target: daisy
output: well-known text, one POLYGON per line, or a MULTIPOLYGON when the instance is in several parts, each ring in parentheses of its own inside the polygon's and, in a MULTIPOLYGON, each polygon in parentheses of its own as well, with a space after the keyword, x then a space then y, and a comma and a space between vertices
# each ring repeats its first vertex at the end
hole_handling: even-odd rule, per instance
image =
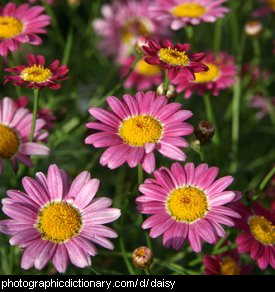
POLYGON ((25 177, 22 181, 25 192, 17 190, 10 190, 7 192, 8 198, 2 200, 3 208, 3 212, 12 219, 9 219, 0 221, 0 231, 11 236, 10 245, 18 245, 20 249, 25 249, 21 261, 21 267, 24 269, 29 269, 34 266, 37 269, 43 269, 50 260, 58 272, 63 273, 66 271, 69 261, 80 269, 91 265, 91 256, 97 255, 97 250, 94 243, 98 244, 108 249, 114 249, 113 244, 106 238, 114 238, 118 236, 113 230, 103 225, 111 222, 117 219, 120 215, 120 209, 108 208, 112 205, 112 200, 108 198, 94 198, 99 187, 99 179, 92 179, 89 173, 85 171, 79 174, 70 186, 68 177, 66 173, 55 165, 50 165, 47 175, 40 172, 36 173, 35 178, 25 177))
POLYGON ((100 131, 87 137, 84 143, 91 144, 96 148, 109 147, 102 155, 100 159, 101 165, 114 169, 127 162, 130 167, 135 167, 140 163, 146 172, 151 173, 155 168, 155 161, 154 150, 171 159, 183 161, 187 158, 181 148, 189 146, 187 141, 182 137, 193 133, 193 127, 185 121, 192 116, 192 112, 185 110, 181 110, 181 103, 169 103, 165 96, 157 96, 155 92, 138 93, 134 96, 127 94, 123 96, 123 100, 113 97, 108 97, 107 101, 112 110, 112 112, 103 109, 91 107, 89 111, 92 116, 98 120, 87 124, 88 128, 100 131))
POLYGON ((159 19, 168 20, 170 24, 171 30, 177 30, 183 27, 188 24, 194 25, 198 25, 202 22, 215 22, 218 18, 222 18, 229 10, 227 7, 220 6, 228 0, 156 0, 157 5, 155 5, 151 8, 154 17, 158 20, 159 19))
POLYGON ((263 96, 264 95, 255 95, 257 96, 253 96, 249 101, 249 107, 253 108, 257 110, 256 114, 256 118, 260 120, 261 119, 265 117, 270 111, 270 107, 274 107, 275 105, 275 97, 268 98, 263 96))
POLYGON ((50 24, 50 16, 43 14, 44 10, 44 6, 36 6, 30 7, 30 5, 25 3, 17 7, 15 3, 10 2, 4 6, 0 8, 0 56, 6 56, 10 50, 11 52, 19 50, 20 43, 28 43, 32 45, 39 45, 42 43, 42 39, 37 34, 44 34, 47 32, 44 28, 50 24))
POLYGON ((226 190, 233 181, 232 176, 225 176, 215 181, 218 171, 218 167, 210 167, 206 164, 201 164, 195 168, 194 163, 187 163, 184 167, 177 163, 173 163, 171 169, 163 167, 154 172, 154 179, 147 179, 139 188, 140 192, 143 194, 136 199, 138 210, 143 214, 152 215, 142 223, 142 229, 150 229, 150 235, 153 239, 163 234, 163 245, 178 250, 182 247, 184 241, 188 239, 191 247, 195 252, 200 252, 202 248, 202 239, 211 244, 215 244, 219 237, 226 237, 226 233, 221 225, 234 226, 234 222, 232 218, 240 218, 239 214, 226 205, 241 198, 241 194, 237 192, 226 190))
POLYGON ((165 21, 159 20, 153 20, 149 8, 151 6, 152 0, 116 0, 109 4, 103 5, 101 11, 102 11, 103 19, 97 19, 93 22, 93 26, 96 33, 101 36, 101 41, 100 46, 103 52, 108 55, 114 56, 119 63, 123 63, 124 58, 132 54, 135 45, 139 36, 154 36, 161 37, 168 36, 168 28, 165 21))
POLYGON ((182 73, 187 79, 191 81, 195 79, 194 73, 196 73, 208 70, 208 67, 201 62, 205 55, 204 53, 188 53, 190 46, 189 44, 179 44, 174 45, 168 40, 162 41, 164 40, 149 40, 147 45, 143 47, 144 52, 145 56, 145 60, 148 64, 155 65, 159 65, 163 69, 168 71, 169 80, 173 80, 177 76, 178 72, 182 72, 182 73))
POLYGON ((206 275, 247 275, 249 274, 251 270, 251 266, 243 266, 240 261, 239 255, 237 249, 231 249, 233 250, 216 255, 206 255, 203 257, 204 273, 206 275))
POLYGON ((262 7, 259 8, 253 12, 253 16, 256 17, 263 17, 269 14, 275 13, 275 0, 259 0, 261 1, 258 1, 262 3, 262 7))
POLYGON ((256 260, 260 269, 266 269, 269 264, 275 269, 275 214, 266 210, 258 203, 254 203, 252 210, 251 208, 239 203, 233 205, 235 210, 242 214, 242 220, 236 220, 236 227, 243 231, 237 238, 236 241, 238 245, 238 249, 239 253, 244 253, 249 252, 252 259, 256 260))
POLYGON ((45 67, 45 60, 44 56, 40 55, 35 56, 32 54, 28 54, 27 59, 27 65, 21 65, 11 68, 4 69, 8 72, 16 74, 12 75, 5 76, 5 80, 4 83, 5 85, 10 82, 17 86, 26 86, 27 88, 40 89, 46 87, 55 90, 59 89, 62 86, 56 82, 65 80, 69 78, 67 75, 70 70, 64 65, 60 65, 60 60, 55 60, 49 67, 45 67))
MULTIPOLYGON (((151 65, 145 62, 144 59, 140 59, 142 60, 139 60, 135 67, 133 71, 128 78, 124 83, 124 87, 129 88, 135 88, 140 91, 147 90, 151 89, 153 85, 159 85, 162 81, 162 74, 161 70, 159 66, 153 65, 151 65)), ((135 59, 135 57, 134 56, 130 56, 124 60, 121 70, 121 76, 125 76, 130 69, 135 59)))
POLYGON ((224 90, 231 87, 235 83, 235 79, 237 75, 237 69, 234 58, 225 52, 220 52, 215 56, 213 52, 208 52, 204 58, 201 62, 205 64, 209 69, 209 70, 205 72, 195 73, 195 80, 190 82, 186 78, 184 72, 179 72, 177 76, 173 81, 173 84, 177 85, 177 92, 185 91, 184 98, 189 98, 196 90, 200 96, 203 96, 206 91, 210 91, 213 96, 218 96, 221 90, 224 90))
POLYGON ((46 123, 44 119, 38 118, 34 135, 34 142, 29 142, 29 138, 31 127, 32 114, 25 108, 19 107, 21 108, 16 109, 13 102, 14 101, 7 97, 0 101, 0 176, 3 169, 3 163, 5 160, 9 160, 15 172, 17 171, 17 160, 32 168, 32 163, 29 156, 36 155, 49 155, 49 149, 45 146, 36 142, 43 141, 49 134, 45 131, 41 131, 46 123))

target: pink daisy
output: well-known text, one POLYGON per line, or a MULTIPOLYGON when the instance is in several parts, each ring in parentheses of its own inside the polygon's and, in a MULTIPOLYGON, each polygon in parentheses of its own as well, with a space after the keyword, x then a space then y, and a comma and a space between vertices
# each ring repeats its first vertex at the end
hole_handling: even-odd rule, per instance
POLYGON ((17 160, 32 168, 32 163, 29 156, 36 155, 49 155, 49 150, 46 146, 36 143, 44 140, 49 134, 45 131, 41 131, 46 124, 45 120, 40 118, 37 120, 34 137, 34 142, 29 142, 29 137, 31 129, 32 114, 26 108, 22 108, 15 109, 14 101, 7 97, 0 101, 0 176, 3 169, 3 160, 9 160, 15 172, 17 171, 17 160))
POLYGON ((48 170, 47 176, 40 172, 36 173, 35 179, 26 176, 22 181, 25 192, 17 190, 10 190, 7 192, 8 198, 2 200, 3 208, 3 212, 12 219, 9 219, 0 221, 0 231, 11 236, 10 245, 18 245, 20 249, 25 249, 21 261, 21 267, 24 269, 29 269, 34 266, 37 269, 43 269, 51 260, 57 271, 63 273, 66 271, 69 261, 80 269, 91 265, 91 256, 97 255, 97 250, 94 243, 98 244, 108 249, 113 249, 114 247, 111 241, 106 238, 117 238, 117 234, 112 229, 105 226, 103 224, 109 223, 117 219, 120 215, 120 209, 108 208, 112 205, 112 200, 104 197, 94 199, 96 193, 99 187, 99 179, 92 179, 89 173, 85 171, 79 174, 70 186, 68 177, 66 173, 55 165, 51 165, 48 170))
MULTIPOLYGON (((155 65, 151 65, 145 62, 144 59, 140 59, 142 60, 139 60, 136 66, 133 71, 128 78, 124 83, 124 87, 129 88, 135 88, 140 91, 151 89, 153 85, 159 85, 162 81, 162 73, 160 67, 155 65)), ((121 76, 125 76, 130 69, 135 59, 134 55, 124 59, 124 61, 121 70, 121 76)))
POLYGON ((44 56, 40 55, 35 56, 32 54, 28 54, 27 59, 27 65, 21 65, 11 68, 4 69, 8 72, 16 74, 12 75, 5 76, 5 80, 4 83, 5 85, 10 82, 17 86, 25 86, 28 88, 40 89, 46 87, 55 90, 59 89, 62 86, 56 82, 65 80, 69 78, 67 75, 70 70, 64 65, 60 65, 60 60, 55 60, 49 67, 45 67, 45 60, 44 56))
POLYGON ((9 51, 15 51, 19 49, 21 43, 28 43, 32 45, 39 45, 42 43, 42 39, 37 34, 44 34, 47 32, 44 28, 50 24, 50 16, 43 14, 44 10, 44 6, 34 6, 32 7, 28 4, 22 4, 17 7, 15 3, 10 2, 0 9, 0 56, 6 56, 9 51))
POLYGON ((181 148, 189 146, 187 141, 182 137, 193 133, 193 127, 185 121, 192 116, 192 112, 185 110, 181 110, 181 104, 173 102, 168 104, 168 99, 164 96, 157 96, 155 92, 138 93, 134 96, 127 94, 123 96, 123 101, 113 96, 108 97, 107 101, 113 112, 98 108, 91 107, 89 113, 99 121, 87 123, 88 128, 101 131, 86 137, 85 144, 92 144, 95 148, 109 147, 102 155, 100 159, 101 165, 114 169, 127 162, 130 167, 135 167, 141 163, 146 172, 151 173, 155 168, 155 161, 154 150, 171 159, 183 161, 187 158, 181 148))
POLYGON ((275 269, 275 214, 266 210, 258 203, 254 203, 252 210, 250 208, 240 203, 233 204, 233 208, 241 214, 242 214, 242 220, 236 220, 236 227, 243 231, 237 238, 236 241, 238 245, 238 249, 239 253, 244 253, 249 252, 251 258, 257 261, 258 265, 261 269, 266 269, 269 264, 275 269))
POLYGON ((155 65, 159 65, 163 69, 168 71, 169 80, 173 80, 177 75, 180 72, 189 80, 191 81, 195 79, 194 73, 196 73, 208 70, 208 67, 201 62, 205 55, 204 53, 188 53, 190 45, 186 43, 173 45, 170 40, 149 40, 148 45, 142 46, 145 54, 145 60, 148 64, 155 65))
POLYGON ((249 102, 249 106, 257 110, 256 116, 259 120, 263 118, 268 114, 270 110, 269 109, 270 106, 273 107, 275 106, 275 97, 270 98, 270 101, 265 97, 261 95, 256 95, 258 96, 253 96, 249 102))
POLYGON ((191 81, 187 80, 184 72, 179 72, 177 76, 173 81, 173 84, 177 85, 177 91, 180 92, 185 91, 184 97, 188 98, 192 95, 194 91, 197 91, 200 96, 203 96, 206 91, 210 91, 213 96, 218 96, 221 90, 224 90, 232 86, 235 82, 235 78, 237 74, 237 69, 234 58, 225 52, 221 52, 215 56, 213 52, 208 52, 205 57, 201 62, 205 64, 209 69, 209 70, 205 72, 195 73, 195 80, 190 82, 191 81))
POLYGON ((184 167, 177 163, 173 163, 171 169, 163 167, 154 172, 155 179, 148 179, 138 188, 143 195, 136 199, 139 211, 143 214, 152 215, 142 223, 142 229, 150 229, 150 235, 153 239, 163 234, 163 245, 178 250, 182 247, 184 241, 188 239, 192 249, 196 252, 200 252, 202 248, 202 239, 211 244, 215 244, 219 237, 226 237, 226 233, 221 225, 234 226, 234 222, 230 217, 240 218, 239 214, 226 205, 241 198, 241 193, 227 190, 226 189, 233 181, 232 176, 225 176, 215 181, 218 171, 218 167, 210 167, 206 164, 201 164, 195 168, 194 163, 187 163, 184 167))
POLYGON ((222 18, 229 10, 227 7, 220 6, 228 0, 156 0, 157 5, 153 6, 151 10, 152 10, 153 16, 157 19, 168 20, 170 24, 171 30, 178 30, 188 24, 194 25, 198 25, 202 22, 215 22, 218 18, 222 18))
POLYGON ((152 0, 115 0, 110 4, 103 5, 101 11, 102 11, 103 19, 97 19, 93 22, 93 26, 97 34, 101 36, 102 40, 101 41, 100 46, 105 54, 115 56, 119 63, 123 63, 124 58, 132 54, 135 45, 139 36, 153 36, 162 37, 168 35, 168 29, 166 23, 167 22, 154 20, 151 15, 149 8, 152 3, 152 0))
MULTIPOLYGON (((231 249, 233 250, 216 255, 205 255, 203 258, 203 265, 205 266, 204 273, 206 275, 248 275, 251 271, 252 266, 243 266, 241 263, 237 249, 231 249)), ((228 244, 230 243, 226 243, 226 245, 228 244)))

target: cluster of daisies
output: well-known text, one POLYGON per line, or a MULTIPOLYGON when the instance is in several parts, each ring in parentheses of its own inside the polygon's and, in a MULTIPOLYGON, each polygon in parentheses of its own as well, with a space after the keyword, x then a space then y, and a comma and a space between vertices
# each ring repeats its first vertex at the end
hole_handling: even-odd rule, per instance
MULTIPOLYGON (((234 84, 236 73, 235 59, 226 52, 195 53, 190 51, 190 45, 186 43, 173 44, 170 40, 173 30, 178 30, 188 25, 198 25, 202 22, 213 22, 224 16, 229 10, 222 5, 227 0, 114 0, 112 4, 102 6, 103 19, 94 20, 93 26, 102 39, 100 46, 107 55, 112 55, 121 66, 121 75, 131 72, 123 85, 145 90, 134 95, 126 94, 121 98, 111 96, 106 99, 110 110, 94 107, 88 109, 94 120, 85 125, 94 132, 86 138, 85 143, 97 148, 106 148, 100 158, 100 164, 114 170, 127 162, 130 168, 141 167, 155 178, 146 179, 139 187, 140 195, 136 200, 138 212, 149 215, 142 225, 142 229, 150 229, 151 238, 162 236, 164 246, 179 250, 187 240, 194 252, 201 252, 203 240, 213 245, 226 234, 223 226, 236 226, 243 231, 236 239, 239 253, 250 252, 251 257, 257 261, 260 268, 265 269, 269 264, 275 269, 275 252, 274 215, 256 204, 252 209, 238 202, 241 197, 240 192, 228 189, 234 179, 230 176, 217 178, 219 169, 203 163, 196 166, 192 163, 183 164, 174 162, 170 168, 162 167, 156 170, 156 152, 174 161, 185 161, 187 157, 183 149, 189 146, 186 137, 194 132, 192 125, 187 122, 194 113, 182 108, 181 103, 169 101, 166 95, 167 84, 171 83, 188 99, 196 90, 200 96, 209 91, 215 96, 234 84), (148 90, 164 81, 163 95, 148 90), (130 71, 135 61, 135 67, 130 71)), ((91 258, 97 254, 96 244, 109 249, 115 248, 109 238, 117 238, 117 233, 105 225, 119 218, 120 210, 112 207, 112 200, 105 197, 95 198, 100 182, 85 171, 79 174, 71 183, 66 172, 53 163, 47 173, 37 172, 34 177, 24 177, 22 181, 23 190, 7 190, 7 198, 2 200, 3 212, 10 218, 0 221, 0 231, 11 236, 10 243, 24 250, 21 262, 22 269, 36 268, 41 270, 51 261, 58 272, 65 272, 69 262, 80 268, 91 266, 91 258)), ((67 80, 69 69, 56 60, 47 66, 44 56, 28 54, 26 64, 4 69, 11 74, 5 77, 5 84, 11 83, 15 86, 24 86, 34 91, 35 105, 33 114, 27 109, 28 97, 21 97, 16 100, 6 97, 0 101, 0 173, 8 160, 16 172, 18 161, 32 167, 31 155, 49 155, 50 150, 45 144, 54 119, 51 112, 38 109, 38 97, 44 87, 56 90, 60 88, 60 81, 67 80)), ((19 49, 21 42, 39 46, 42 41, 39 35, 47 32, 45 28, 50 24, 50 17, 45 15, 43 6, 17 5, 10 3, 0 9, 0 55, 4 57, 19 49)), ((224 254, 204 257, 205 274, 246 274, 250 267, 242 267, 236 249, 224 254)))

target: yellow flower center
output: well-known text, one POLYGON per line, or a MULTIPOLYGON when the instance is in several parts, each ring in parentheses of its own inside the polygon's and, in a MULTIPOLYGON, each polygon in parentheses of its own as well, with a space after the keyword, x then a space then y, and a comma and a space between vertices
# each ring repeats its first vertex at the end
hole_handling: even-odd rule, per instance
POLYGON ((220 70, 217 65, 212 64, 208 64, 207 62, 206 66, 208 66, 209 70, 204 72, 196 73, 195 74, 196 79, 195 80, 194 82, 197 83, 206 83, 211 81, 215 81, 220 75, 220 70))
POLYGON ((34 82, 39 83, 46 82, 52 75, 51 71, 47 68, 42 67, 44 66, 38 65, 33 65, 35 66, 25 68, 21 73, 21 78, 25 81, 30 82, 34 82))
POLYGON ((195 187, 189 186, 188 187, 184 187, 173 190, 168 197, 166 204, 168 210, 172 217, 178 221, 182 221, 188 223, 192 223, 198 219, 203 218, 208 210, 208 203, 207 198, 204 192, 195 187))
POLYGON ((149 33, 147 28, 143 21, 135 19, 132 19, 125 23, 126 24, 122 27, 121 32, 122 41, 126 44, 132 44, 136 39, 138 37, 142 35, 148 35, 149 33))
POLYGON ((17 152, 19 148, 20 142, 19 138, 16 132, 12 129, 4 125, 1 125, 0 123, 0 158, 5 159, 9 159, 13 157, 17 152))
POLYGON ((180 18, 186 17, 193 18, 197 18, 201 16, 206 12, 206 8, 199 4, 195 3, 184 3, 177 6, 171 10, 171 14, 176 17, 182 17, 180 18))
POLYGON ((229 256, 227 256, 222 260, 221 269, 221 275, 240 275, 240 270, 237 264, 234 259, 229 256))
POLYGON ((275 243, 275 226, 268 220, 262 216, 252 216, 248 221, 248 223, 250 227, 252 233, 257 240, 266 245, 274 245, 275 243))
POLYGON ((80 230, 82 225, 82 221, 81 216, 78 210, 69 204, 64 202, 52 202, 41 209, 38 216, 38 220, 36 226, 45 240, 49 240, 56 243, 61 243, 65 241, 70 239, 78 234, 80 230))
POLYGON ((158 120, 151 116, 137 115, 139 116, 134 116, 127 119, 122 122, 119 128, 119 134, 123 141, 128 144, 135 147, 139 147, 143 146, 147 143, 157 143, 162 136, 163 128, 162 124, 158 120))
POLYGON ((267 2, 272 11, 275 11, 275 0, 268 0, 267 2))
POLYGON ((159 66, 153 65, 151 65, 147 63, 143 60, 140 60, 137 64, 135 70, 138 73, 144 76, 155 76, 160 74, 161 72, 159 66))
POLYGON ((21 21, 14 17, 4 16, 0 16, 0 39, 8 39, 18 35, 23 31, 23 25, 21 21))
POLYGON ((159 57, 162 61, 174 66, 185 66, 189 64, 189 59, 185 52, 178 51, 177 49, 165 48, 163 48, 159 50, 158 55, 159 57))

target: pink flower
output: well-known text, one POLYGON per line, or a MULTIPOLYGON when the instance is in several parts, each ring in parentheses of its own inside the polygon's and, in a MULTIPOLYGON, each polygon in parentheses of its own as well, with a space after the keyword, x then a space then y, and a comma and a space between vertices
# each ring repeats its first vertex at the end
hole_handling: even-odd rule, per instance
POLYGON ((188 24, 194 25, 198 25, 202 22, 215 22, 218 18, 222 18, 229 10, 229 9, 220 5, 228 1, 226 0, 156 0, 157 5, 153 6, 151 10, 152 10, 153 16, 157 19, 168 20, 170 24, 171 29, 178 30, 188 24))
MULTIPOLYGON (((231 249, 233 250, 216 255, 205 255, 203 258, 203 263, 205 267, 204 272, 205 275, 246 275, 250 274, 252 267, 250 266, 243 266, 241 263, 237 249, 231 249)), ((224 246, 225 246, 231 243, 227 242, 224 246)))
POLYGON ((147 45, 143 47, 145 55, 145 61, 149 64, 154 65, 158 65, 164 70, 168 70, 168 75, 170 80, 173 80, 177 75, 180 71, 188 80, 192 81, 196 78, 194 74, 200 72, 208 70, 208 67, 201 62, 205 55, 204 53, 188 53, 190 46, 189 44, 179 44, 174 45, 168 40, 159 40, 157 41, 153 40, 149 40, 147 45))
POLYGON ((234 58, 225 52, 219 52, 216 57, 213 52, 208 52, 205 57, 201 62, 205 64, 209 69, 209 70, 205 72, 195 73, 195 80, 191 81, 187 80, 184 72, 179 72, 177 76, 173 81, 173 84, 177 85, 177 91, 180 92, 185 91, 184 98, 189 98, 196 90, 199 95, 203 96, 206 91, 210 91, 213 96, 218 96, 221 90, 224 90, 232 86, 235 82, 235 78, 237 74, 237 70, 234 58))
POLYGON ((152 4, 152 0, 115 0, 110 4, 103 5, 101 11, 102 11, 103 19, 97 19, 93 22, 93 26, 96 33, 101 36, 100 47, 104 53, 115 57, 117 62, 123 63, 125 57, 132 55, 134 47, 137 41, 139 36, 152 36, 163 37, 168 35, 168 28, 165 22, 161 20, 159 21, 153 19, 149 10, 150 5, 152 4))
POLYGON ((120 215, 120 209, 108 208, 112 205, 112 200, 104 197, 100 198, 94 198, 99 187, 99 179, 91 179, 90 173, 86 171, 80 173, 70 185, 68 176, 66 172, 60 169, 55 165, 50 165, 47 175, 40 172, 36 173, 35 178, 25 177, 22 181, 25 192, 17 190, 10 190, 7 192, 8 198, 2 199, 3 211, 10 219, 0 221, 0 231, 11 236, 10 245, 18 245, 20 249, 25 249, 21 261, 21 267, 24 269, 29 269, 34 266, 37 269, 43 269, 50 260, 58 272, 63 273, 66 271, 69 261, 80 269, 91 265, 91 256, 97 255, 97 250, 94 244, 95 243, 109 249, 114 249, 113 243, 106 238, 114 238, 118 236, 115 231, 103 225, 117 219, 120 215))
POLYGON ((258 95, 253 97, 252 98, 249 103, 249 106, 252 108, 256 109, 257 111, 256 115, 257 119, 261 119, 266 116, 269 112, 269 107, 274 107, 275 105, 275 97, 270 98, 270 101, 267 100, 269 99, 261 95, 258 95))
POLYGON ((260 0, 259 2, 263 3, 262 4, 262 6, 253 12, 253 16, 258 18, 263 17, 269 14, 271 14, 275 12, 275 0, 260 0))
MULTIPOLYGON (((161 70, 159 66, 153 65, 151 65, 145 62, 142 58, 137 64, 134 69, 133 71, 128 78, 124 83, 124 87, 129 88, 135 88, 140 91, 151 89, 153 85, 159 85, 162 81, 162 74, 161 70)), ((121 76, 125 76, 131 67, 135 59, 134 55, 124 59, 124 61, 121 70, 121 76)))
POLYGON ((28 43, 32 45, 39 45, 42 43, 42 39, 37 34, 44 34, 47 32, 44 28, 50 24, 50 17, 42 13, 44 12, 44 6, 34 6, 32 7, 28 4, 22 4, 17 7, 15 3, 10 2, 0 9, 0 56, 6 56, 9 51, 13 52, 18 50, 20 46, 20 43, 28 43))
POLYGON ((40 89, 46 87, 55 90, 59 89, 62 86, 56 82, 65 80, 69 78, 67 75, 70 70, 64 65, 60 65, 59 60, 55 60, 49 67, 45 67, 45 58, 41 55, 35 56, 32 54, 28 54, 27 59, 27 65, 21 65, 11 68, 4 69, 8 72, 16 74, 12 75, 5 76, 5 80, 4 83, 5 85, 10 82, 17 86, 26 86, 27 88, 31 88, 40 89))
POLYGON ((32 162, 29 156, 38 155, 49 155, 49 149, 45 146, 36 142, 42 141, 47 138, 48 134, 47 132, 42 130, 46 123, 41 117, 37 120, 34 137, 34 142, 29 142, 29 137, 31 129, 32 114, 25 108, 21 107, 17 109, 15 108, 13 100, 7 97, 0 101, 0 176, 3 169, 3 160, 9 160, 15 172, 17 171, 17 162, 19 161, 32 168, 32 162))
POLYGON ((239 253, 244 253, 249 252, 252 259, 256 260, 260 269, 266 269, 269 264, 275 269, 275 219, 274 214, 266 210, 258 203, 254 203, 253 210, 244 205, 240 203, 233 204, 233 208, 241 214, 242 214, 242 220, 236 220, 236 227, 243 232, 237 237, 236 241, 238 245, 238 249, 239 253))
POLYGON ((211 244, 215 244, 219 237, 226 237, 226 234, 221 225, 234 226, 234 221, 230 218, 240 218, 240 215, 229 207, 228 204, 240 199, 241 193, 227 190, 226 189, 233 181, 232 176, 225 176, 215 181, 218 171, 218 167, 210 167, 206 164, 201 164, 197 167, 192 163, 187 163, 184 167, 177 163, 173 163, 171 169, 163 167, 154 172, 154 179, 148 179, 138 188, 143 195, 138 197, 136 201, 140 212, 151 216, 143 222, 142 229, 150 229, 150 235, 153 239, 163 234, 163 245, 178 250, 182 247, 184 241, 188 239, 191 247, 195 252, 200 252, 202 248, 202 239, 211 244))
POLYGON ((109 147, 102 155, 100 159, 101 165, 114 169, 127 162, 130 167, 135 167, 140 163, 146 172, 151 173, 155 168, 155 161, 154 150, 171 159, 183 161, 187 158, 181 148, 189 146, 187 141, 182 137, 193 133, 193 127, 185 121, 192 116, 192 112, 185 110, 181 110, 181 103, 168 103, 166 96, 157 96, 155 92, 138 93, 134 96, 127 94, 123 96, 123 101, 113 96, 108 97, 107 101, 112 110, 112 112, 103 109, 91 107, 89 113, 99 121, 87 123, 88 128, 100 131, 87 137, 84 143, 91 144, 96 148, 109 147))

